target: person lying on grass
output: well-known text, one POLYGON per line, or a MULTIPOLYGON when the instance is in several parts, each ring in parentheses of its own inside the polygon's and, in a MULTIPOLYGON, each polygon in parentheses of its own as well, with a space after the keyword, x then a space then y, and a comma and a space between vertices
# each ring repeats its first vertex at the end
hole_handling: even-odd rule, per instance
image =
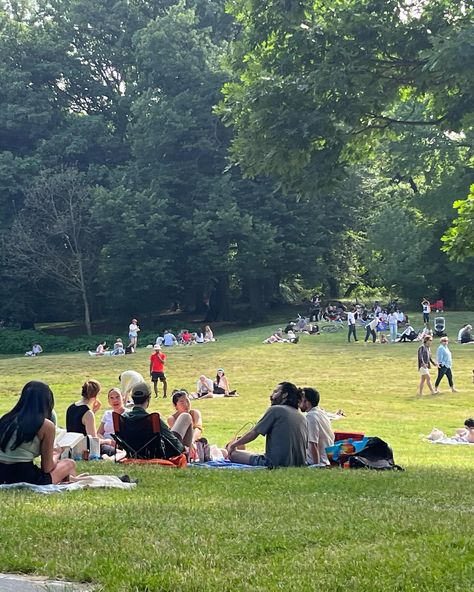
POLYGON ((226 447, 231 461, 233 462, 255 466, 277 467, 306 466, 306 454, 308 443, 308 430, 306 418, 298 409, 303 395, 303 390, 288 382, 282 382, 277 385, 270 396, 271 406, 253 428, 242 436, 230 442, 226 447), (255 440, 260 435, 266 436, 265 454, 259 454, 238 448, 255 440))
POLYGON ((469 418, 464 421, 464 427, 456 430, 456 433, 462 440, 472 444, 474 443, 474 419, 469 418))
POLYGON ((51 419, 54 405, 53 393, 47 384, 37 381, 31 381, 24 386, 19 399, 14 408, 0 419, 0 484, 8 484, 22 482, 40 485, 55 484, 76 477, 75 462, 69 459, 58 460, 63 450, 54 448, 55 432, 55 425, 51 419), (41 456, 41 467, 37 466, 33 460, 41 456))

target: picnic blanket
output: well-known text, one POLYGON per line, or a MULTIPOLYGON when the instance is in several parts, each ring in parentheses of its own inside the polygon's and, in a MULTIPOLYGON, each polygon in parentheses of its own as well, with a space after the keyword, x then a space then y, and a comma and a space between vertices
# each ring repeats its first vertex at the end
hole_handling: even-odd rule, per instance
POLYGON ((244 464, 236 463, 232 462, 228 460, 213 460, 206 462, 194 462, 187 465, 190 467, 202 468, 215 469, 224 469, 247 470, 256 470, 265 469, 268 467, 260 466, 252 466, 244 464))
POLYGON ((434 444, 457 445, 467 445, 474 446, 474 443, 470 443, 458 437, 449 437, 445 436, 441 438, 436 440, 428 439, 428 441, 434 444))
POLYGON ((28 483, 0 484, 0 491, 5 490, 26 490, 43 494, 60 493, 68 491, 75 491, 93 488, 112 488, 130 490, 136 487, 136 483, 124 483, 117 476, 107 475, 93 475, 82 477, 79 481, 72 483, 67 483, 44 485, 37 485, 28 483))

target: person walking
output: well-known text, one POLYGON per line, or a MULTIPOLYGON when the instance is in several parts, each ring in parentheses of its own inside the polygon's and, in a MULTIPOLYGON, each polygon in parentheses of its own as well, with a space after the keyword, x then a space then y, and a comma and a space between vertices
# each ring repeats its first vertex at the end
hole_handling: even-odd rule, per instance
POLYGON ((431 305, 428 299, 424 298, 421 302, 423 315, 423 322, 427 328, 429 325, 430 316, 431 310, 431 305))
POLYGON ((452 370, 452 354, 448 347, 449 337, 445 336, 440 339, 440 344, 437 350, 438 375, 435 384, 435 389, 437 389, 443 377, 446 376, 451 390, 454 393, 458 392, 454 385, 452 370))
POLYGON ((371 335, 374 344, 376 340, 376 328, 379 322, 379 318, 376 314, 373 319, 366 325, 366 335, 364 340, 365 344, 368 340, 371 335))
POLYGON ((139 328, 137 319, 132 319, 132 320, 129 326, 129 346, 132 350, 132 352, 135 352, 137 348, 138 334, 140 332, 140 328, 139 328))
POLYGON ((426 335, 423 340, 423 344, 418 348, 418 369, 420 376, 418 395, 422 397, 425 381, 432 395, 439 393, 439 391, 433 388, 429 371, 432 365, 437 366, 437 363, 432 359, 431 355, 430 346, 433 338, 429 335, 426 335))
POLYGON ((354 338, 355 343, 356 342, 358 341, 356 333, 356 324, 355 309, 353 306, 348 313, 347 319, 348 325, 348 342, 352 341, 351 340, 351 334, 354 338))

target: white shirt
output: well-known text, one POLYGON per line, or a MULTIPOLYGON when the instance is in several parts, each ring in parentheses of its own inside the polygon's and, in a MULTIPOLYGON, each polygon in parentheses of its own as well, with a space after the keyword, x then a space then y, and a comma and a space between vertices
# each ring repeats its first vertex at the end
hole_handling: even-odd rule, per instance
POLYGON ((462 335, 465 329, 465 327, 462 327, 459 331, 458 333, 457 340, 459 342, 461 341, 462 335))
MULTIPOLYGON (((320 462, 329 466, 329 461, 325 449, 334 444, 334 435, 329 418, 325 411, 318 407, 314 407, 307 413, 306 417, 308 425, 308 442, 317 444, 317 446, 320 458, 320 462)), ((308 464, 315 464, 310 448, 308 446, 307 455, 307 460, 308 464)))
POLYGON ((355 315, 352 311, 348 313, 347 317, 347 321, 349 326, 354 325, 355 325, 356 321, 355 319, 355 315))
POLYGON ((397 325, 398 321, 398 317, 397 313, 392 313, 388 315, 388 320, 389 324, 393 325, 397 325))
POLYGON ((129 326, 129 337, 137 337, 138 335, 138 331, 140 331, 140 330, 137 324, 133 323, 132 322, 129 326))
POLYGON ((375 330, 379 322, 379 320, 376 316, 373 320, 371 320, 368 326, 373 330, 375 330))
POLYGON ((112 413, 113 411, 110 409, 104 412, 101 422, 102 423, 104 424, 104 438, 111 438, 111 434, 115 433, 114 432, 113 420, 112 413))
POLYGON ((144 378, 141 374, 133 370, 130 370, 122 372, 120 380, 121 386, 121 390, 124 396, 129 397, 134 386, 140 382, 144 382, 144 378))
POLYGON ((403 322, 404 320, 405 315, 404 314, 402 311, 397 312, 399 313, 395 313, 397 316, 399 322, 403 322))
POLYGON ((428 303, 426 303, 422 305, 423 307, 423 313, 425 313, 426 314, 431 312, 431 305, 428 303))
POLYGON ((197 389, 197 393, 202 394, 212 393, 213 391, 213 382, 210 378, 206 378, 204 382, 199 379, 198 378, 196 389, 197 389))

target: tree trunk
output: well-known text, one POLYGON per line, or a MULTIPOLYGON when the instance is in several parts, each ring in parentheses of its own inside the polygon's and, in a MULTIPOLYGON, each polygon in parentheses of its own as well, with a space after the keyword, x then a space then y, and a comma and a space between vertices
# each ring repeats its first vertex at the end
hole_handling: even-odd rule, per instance
POLYGON ((227 273, 225 271, 218 276, 216 285, 210 296, 209 305, 209 309, 204 322, 214 322, 220 320, 233 320, 232 309, 231 310, 229 287, 229 278, 227 273))
POLYGON ((78 263, 78 267, 80 282, 80 290, 83 303, 84 315, 84 321, 87 335, 92 335, 92 330, 90 314, 90 309, 87 294, 85 283, 83 270, 82 263, 80 257, 78 263))
POLYGON ((260 321, 264 319, 265 315, 264 311, 263 284, 262 280, 255 278, 250 278, 246 280, 247 290, 248 297, 251 311, 251 320, 254 322, 260 321))

